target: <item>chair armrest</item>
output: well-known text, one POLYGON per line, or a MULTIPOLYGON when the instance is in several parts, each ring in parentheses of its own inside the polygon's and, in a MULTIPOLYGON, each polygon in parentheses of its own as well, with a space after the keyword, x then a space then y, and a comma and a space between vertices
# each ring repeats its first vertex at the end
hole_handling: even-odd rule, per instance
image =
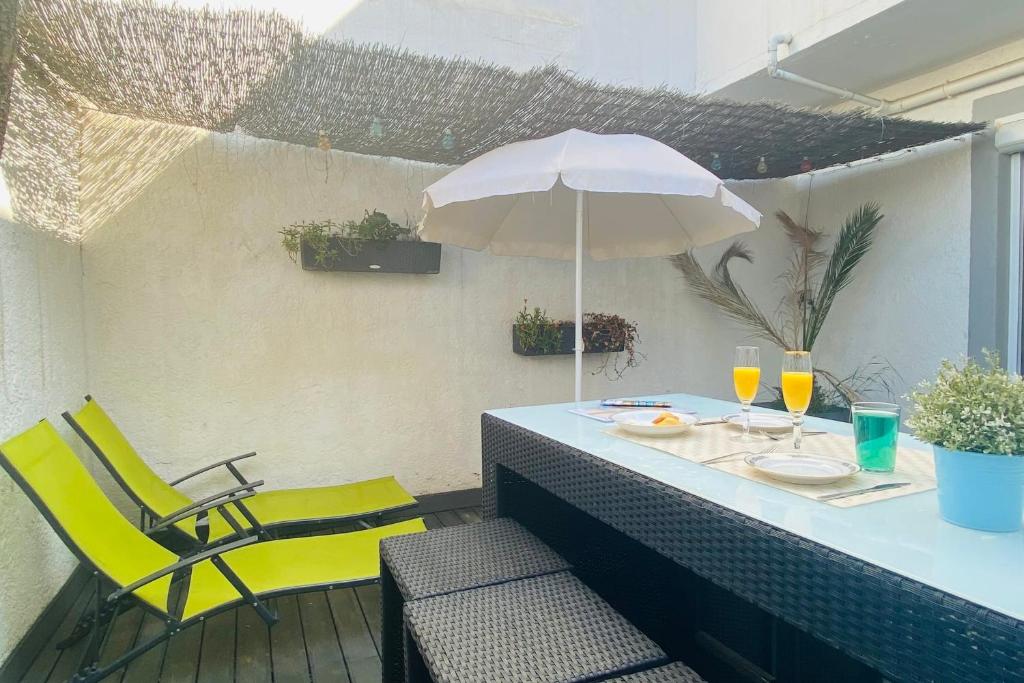
POLYGON ((255 482, 242 484, 196 501, 156 520, 153 525, 146 530, 147 534, 153 533, 187 518, 192 517, 202 512, 233 502, 245 499, 256 495, 252 489, 264 485, 263 479, 255 482))
POLYGON ((228 468, 237 478, 241 479, 240 483, 247 483, 232 465, 237 461, 255 456, 257 452, 251 452, 225 459, 220 461, 203 467, 170 482, 170 486, 175 486, 198 475, 223 466, 228 468))
POLYGON ((107 601, 112 603, 143 586, 174 572, 227 552, 255 543, 259 541, 258 537, 252 536, 191 555, 180 559, 176 562, 116 590, 107 597, 107 601))

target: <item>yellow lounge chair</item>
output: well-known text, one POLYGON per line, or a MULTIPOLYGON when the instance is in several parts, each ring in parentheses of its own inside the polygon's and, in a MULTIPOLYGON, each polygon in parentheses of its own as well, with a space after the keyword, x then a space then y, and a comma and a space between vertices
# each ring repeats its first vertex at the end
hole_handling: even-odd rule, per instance
POLYGON ((180 515, 173 528, 185 534, 191 543, 213 543, 231 539, 238 535, 237 525, 270 537, 266 531, 289 526, 354 521, 408 509, 416 506, 416 500, 391 476, 341 485, 260 492, 246 500, 237 524, 215 509, 206 517, 197 517, 192 510, 218 497, 244 490, 252 492, 256 484, 246 480, 234 463, 256 455, 252 452, 211 464, 168 483, 158 476, 138 454, 100 405, 89 395, 85 404, 75 415, 65 411, 63 416, 142 511, 143 523, 147 515, 152 520, 180 515), (224 466, 239 481, 239 487, 196 502, 173 487, 198 475, 224 466))
MULTIPOLYGON (((126 519, 106 497, 88 471, 48 421, 43 422, 0 445, 0 464, 25 492, 68 547, 95 576, 97 596, 91 642, 76 680, 85 683, 99 681, 167 638, 214 614, 249 603, 269 626, 277 619, 262 601, 267 597, 370 583, 379 579, 379 541, 385 537, 425 531, 421 518, 349 533, 274 540, 258 543, 254 535, 182 558, 171 552, 126 519), (152 640, 140 644, 103 667, 96 666, 104 606, 115 612, 125 601, 138 604, 161 618, 166 624, 165 631, 152 640), (170 605, 172 579, 188 569, 192 573, 178 611, 170 605), (103 581, 111 582, 116 588, 103 598, 103 581)), ((253 497, 252 492, 242 491, 236 498, 253 497)), ((221 512, 231 500, 219 503, 221 512)))

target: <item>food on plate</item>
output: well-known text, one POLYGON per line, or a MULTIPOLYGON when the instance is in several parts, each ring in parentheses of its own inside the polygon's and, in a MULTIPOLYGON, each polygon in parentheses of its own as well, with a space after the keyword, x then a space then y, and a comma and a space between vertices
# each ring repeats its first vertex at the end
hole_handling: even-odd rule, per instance
POLYGON ((674 414, 667 412, 662 412, 657 416, 656 416, 652 422, 653 425, 662 426, 678 426, 682 424, 682 421, 674 414))

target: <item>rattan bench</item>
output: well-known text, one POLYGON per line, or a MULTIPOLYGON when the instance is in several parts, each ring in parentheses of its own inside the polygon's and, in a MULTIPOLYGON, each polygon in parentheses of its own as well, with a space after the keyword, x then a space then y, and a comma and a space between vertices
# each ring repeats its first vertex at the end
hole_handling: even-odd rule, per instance
POLYGON ((704 679, 684 664, 680 662, 675 662, 667 665, 611 679, 607 679, 605 683, 704 683, 704 679))
POLYGON ((464 683, 579 682, 604 679, 664 664, 668 660, 662 649, 569 572, 562 572, 408 602, 404 606, 406 633, 406 673, 408 682, 464 683))
POLYGON ((489 521, 389 539, 381 545, 382 658, 384 683, 404 682, 403 639, 403 605, 406 601, 419 599, 567 570, 571 567, 564 559, 510 518, 489 521))

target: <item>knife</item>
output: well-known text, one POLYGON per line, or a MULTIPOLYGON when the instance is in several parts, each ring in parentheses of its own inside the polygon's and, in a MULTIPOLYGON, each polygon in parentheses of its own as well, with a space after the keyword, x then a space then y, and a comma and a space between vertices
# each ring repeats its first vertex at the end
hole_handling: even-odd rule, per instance
POLYGON ((887 483, 879 484, 870 487, 849 491, 827 494, 817 497, 816 500, 821 501, 830 501, 859 495, 867 493, 893 489, 911 485, 911 482, 891 482, 887 483))

